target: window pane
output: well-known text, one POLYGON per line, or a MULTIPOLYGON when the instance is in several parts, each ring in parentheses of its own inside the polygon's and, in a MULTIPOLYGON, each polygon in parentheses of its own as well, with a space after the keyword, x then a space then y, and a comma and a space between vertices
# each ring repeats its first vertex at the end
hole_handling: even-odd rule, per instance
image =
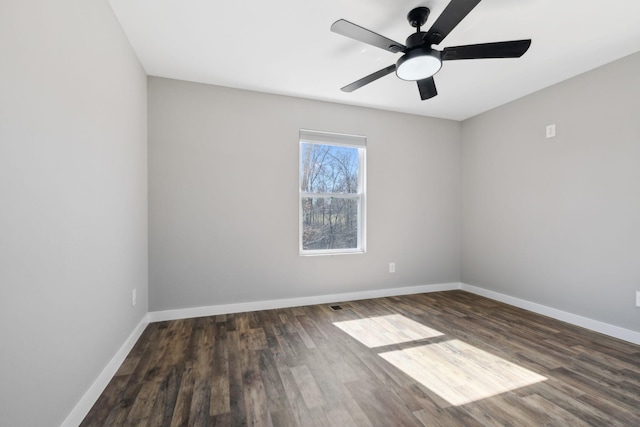
POLYGON ((301 191, 311 193, 358 193, 358 171, 359 165, 358 148, 319 144, 301 143, 300 175, 301 191))
POLYGON ((345 249, 358 247, 358 238, 357 234, 358 224, 358 210, 359 198, 301 198, 303 231, 302 241, 304 250, 327 249, 345 249))

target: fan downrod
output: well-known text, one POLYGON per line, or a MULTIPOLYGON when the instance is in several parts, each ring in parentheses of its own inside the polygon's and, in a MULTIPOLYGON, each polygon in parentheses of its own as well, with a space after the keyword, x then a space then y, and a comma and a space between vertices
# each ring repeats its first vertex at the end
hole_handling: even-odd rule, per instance
POLYGON ((427 20, 430 13, 430 9, 426 7, 418 7, 413 9, 408 13, 407 18, 412 27, 417 28, 418 33, 421 27, 425 24, 427 20))

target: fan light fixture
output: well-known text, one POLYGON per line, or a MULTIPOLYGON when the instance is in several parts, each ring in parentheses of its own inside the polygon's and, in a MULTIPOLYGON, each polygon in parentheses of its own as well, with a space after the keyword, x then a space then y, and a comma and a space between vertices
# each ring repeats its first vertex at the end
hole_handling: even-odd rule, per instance
POLYGON ((440 57, 440 52, 434 50, 427 47, 421 47, 410 50, 397 61, 396 72, 397 76, 401 79, 409 81, 418 81, 432 76, 438 72, 442 65, 440 57))

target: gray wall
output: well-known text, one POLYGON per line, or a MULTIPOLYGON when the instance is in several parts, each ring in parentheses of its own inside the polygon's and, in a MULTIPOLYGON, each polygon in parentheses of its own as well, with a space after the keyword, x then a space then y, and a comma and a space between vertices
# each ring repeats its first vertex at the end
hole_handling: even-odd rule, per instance
POLYGON ((59 426, 147 312, 146 103, 146 77, 105 0, 78 1, 13 0, 0 2, 0 229, 0 426, 59 426), (139 304, 134 308, 131 303, 131 289, 137 287, 139 304))
POLYGON ((640 54, 635 54, 463 122, 462 179, 462 282, 474 285, 640 332, 640 309, 635 307, 635 291, 640 289, 640 98, 640 54), (556 138, 545 139, 545 125, 556 123, 556 138))
POLYGON ((149 149, 150 311, 159 310, 298 297, 459 281, 460 262, 459 243, 460 204, 459 200, 461 123, 456 122, 157 78, 149 78, 149 149), (299 128, 367 135, 368 235, 367 254, 305 257, 298 256, 298 132, 299 128), (387 264, 392 261, 397 263, 397 273, 389 274, 387 264))

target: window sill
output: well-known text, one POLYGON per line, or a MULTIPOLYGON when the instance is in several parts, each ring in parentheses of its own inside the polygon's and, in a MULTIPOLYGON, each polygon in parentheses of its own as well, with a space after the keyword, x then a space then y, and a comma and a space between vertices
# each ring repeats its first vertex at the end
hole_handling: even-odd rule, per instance
POLYGON ((301 256, 317 256, 338 255, 351 255, 364 254, 367 252, 363 249, 336 249, 334 250, 312 250, 300 251, 299 254, 301 256))

